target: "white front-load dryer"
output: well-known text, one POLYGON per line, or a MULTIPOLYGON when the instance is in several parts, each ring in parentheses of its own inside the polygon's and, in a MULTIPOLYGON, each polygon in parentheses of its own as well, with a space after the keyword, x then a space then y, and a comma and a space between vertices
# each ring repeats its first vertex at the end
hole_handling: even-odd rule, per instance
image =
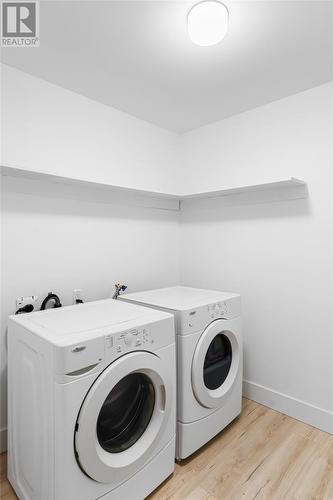
POLYGON ((178 389, 177 408, 177 432, 176 459, 183 459, 189 456, 222 430, 241 413, 243 364, 240 296, 236 294, 179 286, 122 295, 121 299, 148 307, 170 312, 175 315, 177 344, 177 385, 178 389))
POLYGON ((142 500, 174 471, 175 433, 176 382, 174 317, 170 314, 108 299, 101 301, 10 317, 9 322, 9 353, 8 366, 9 378, 8 473, 10 482, 21 500, 142 500))

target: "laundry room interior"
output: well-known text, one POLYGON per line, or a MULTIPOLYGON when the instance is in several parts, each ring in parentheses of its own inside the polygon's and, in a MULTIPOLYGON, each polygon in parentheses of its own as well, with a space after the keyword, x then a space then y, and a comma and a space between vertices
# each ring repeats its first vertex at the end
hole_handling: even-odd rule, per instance
MULTIPOLYGON (((1 452, 0 500, 100 500, 189 499, 333 500, 333 331, 332 327, 333 221, 333 1, 228 0, 44 1, 2 2, 1 86, 1 452), (106 446, 103 432, 87 426, 104 418, 109 426, 118 414, 92 413, 91 406, 114 401, 110 395, 121 371, 138 387, 138 409, 120 432, 110 427, 106 446), (25 32, 10 32, 10 11, 26 26, 25 32), (212 332, 206 347, 212 358, 197 353, 207 330, 212 332), (107 386, 107 371, 122 362, 112 384, 107 386), (126 358, 135 353, 145 366, 125 365, 126 358), (209 378, 224 364, 223 384, 209 378), (123 444, 118 443, 131 427, 136 432, 123 444), (152 442, 139 458, 148 432, 152 442), (49 304, 48 293, 55 294, 60 303, 49 304), (199 347, 189 345, 195 330, 199 347), (38 419, 32 409, 42 408, 38 419), (153 364, 158 357, 162 370, 153 364)), ((129 384, 117 392, 124 403, 129 384)))

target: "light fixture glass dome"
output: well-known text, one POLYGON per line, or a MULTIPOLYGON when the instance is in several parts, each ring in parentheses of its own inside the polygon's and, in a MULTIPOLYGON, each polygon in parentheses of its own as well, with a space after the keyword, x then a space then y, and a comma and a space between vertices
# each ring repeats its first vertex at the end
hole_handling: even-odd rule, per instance
POLYGON ((188 33, 191 40, 194 43, 201 46, 207 46, 214 45, 221 41, 225 36, 227 34, 229 13, 225 5, 219 1, 213 0, 205 0, 191 7, 188 16, 188 33))

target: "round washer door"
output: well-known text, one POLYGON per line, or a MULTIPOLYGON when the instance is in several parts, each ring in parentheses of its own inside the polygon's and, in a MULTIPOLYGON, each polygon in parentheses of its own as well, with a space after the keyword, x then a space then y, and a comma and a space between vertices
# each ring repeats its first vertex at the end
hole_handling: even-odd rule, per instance
POLYGON ((76 458, 82 470, 90 477, 98 482, 119 484, 143 466, 147 459, 153 455, 157 439, 165 421, 170 413, 172 388, 162 360, 155 354, 141 351, 130 353, 116 360, 104 370, 91 387, 82 405, 78 416, 74 439, 76 458))
POLYGON ((209 325, 204 331, 200 337, 195 350, 192 362, 192 370, 191 375, 193 391, 198 402, 203 406, 209 408, 216 408, 220 407, 234 383, 240 366, 240 347, 236 335, 232 332, 225 329, 226 325, 224 320, 216 320, 209 325))

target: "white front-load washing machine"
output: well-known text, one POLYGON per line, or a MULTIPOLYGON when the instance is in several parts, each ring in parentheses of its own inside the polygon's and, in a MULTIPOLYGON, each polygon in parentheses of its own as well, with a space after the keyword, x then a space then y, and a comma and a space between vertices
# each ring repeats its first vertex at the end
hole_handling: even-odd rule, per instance
POLYGON ((242 375, 243 369, 241 315, 241 302, 238 294, 178 286, 167 288, 126 294, 121 297, 122 300, 173 313, 175 317, 177 344, 177 373, 178 383, 176 459, 184 459, 193 453, 223 429, 240 414, 242 398, 242 375))
POLYGON ((9 357, 8 361, 9 395, 8 448, 9 452, 8 477, 20 500, 142 500, 174 471, 175 437, 176 381, 174 317, 170 314, 108 299, 101 301, 10 317, 8 335, 9 357))

